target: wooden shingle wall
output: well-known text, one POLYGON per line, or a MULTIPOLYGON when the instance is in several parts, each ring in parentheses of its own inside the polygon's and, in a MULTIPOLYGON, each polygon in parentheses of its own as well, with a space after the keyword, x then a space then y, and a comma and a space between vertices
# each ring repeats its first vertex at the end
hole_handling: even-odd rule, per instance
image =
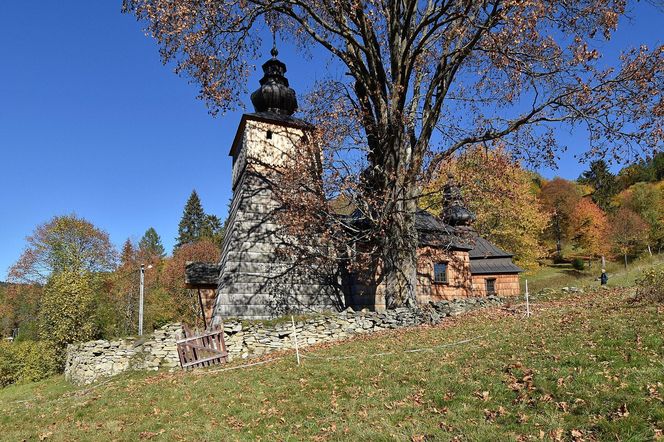
POLYGON ((438 301, 464 298, 472 296, 472 282, 469 267, 469 256, 467 251, 450 251, 429 247, 422 247, 418 249, 418 277, 417 300, 420 305, 438 301), (447 277, 447 283, 434 283, 434 264, 444 262, 448 264, 447 277))
POLYGON ((520 291, 519 278, 518 274, 497 274, 493 275, 488 274, 484 275, 472 275, 472 289, 475 296, 487 296, 486 287, 486 279, 496 279, 495 285, 496 295, 501 297, 514 296, 520 295, 520 291))

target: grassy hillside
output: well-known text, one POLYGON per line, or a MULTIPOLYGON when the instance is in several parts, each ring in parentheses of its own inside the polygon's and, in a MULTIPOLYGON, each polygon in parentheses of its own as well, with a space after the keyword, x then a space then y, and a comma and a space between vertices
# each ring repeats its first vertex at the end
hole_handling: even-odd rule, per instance
POLYGON ((0 391, 0 438, 7 440, 289 440, 551 440, 651 440, 664 430, 664 310, 657 306, 630 303, 630 290, 614 288, 575 296, 550 295, 534 304, 534 316, 528 321, 514 308, 479 312, 436 327, 383 333, 309 351, 298 368, 293 353, 284 353, 281 360, 237 370, 123 376, 87 389, 73 388, 60 377, 41 383, 10 387, 0 391), (439 346, 429 350, 409 352, 403 351, 439 346))
MULTIPOLYGON (((583 288, 596 288, 600 285, 598 279, 601 273, 601 264, 597 260, 592 263, 591 269, 587 267, 582 271, 575 270, 570 263, 556 264, 550 263, 534 271, 527 272, 521 276, 521 283, 522 293, 525 288, 525 280, 528 279, 529 289, 531 294, 547 289, 559 289, 566 286, 573 286, 583 288)), ((609 278, 608 287, 625 287, 632 286, 635 280, 642 274, 644 269, 664 264, 664 255, 654 255, 653 257, 645 256, 629 263, 627 270, 621 262, 606 262, 609 278)))

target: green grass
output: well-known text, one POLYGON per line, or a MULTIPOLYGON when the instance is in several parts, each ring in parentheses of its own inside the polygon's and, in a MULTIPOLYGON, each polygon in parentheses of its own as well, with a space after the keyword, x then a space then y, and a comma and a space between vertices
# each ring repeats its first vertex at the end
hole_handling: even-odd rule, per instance
MULTIPOLYGON (((528 280, 530 293, 536 293, 546 289, 552 289, 557 290, 566 286, 572 286, 586 288, 599 287, 598 279, 601 273, 601 265, 599 261, 594 260, 591 268, 586 268, 582 271, 575 270, 570 263, 556 264, 549 263, 537 269, 526 273, 521 276, 521 288, 523 293, 525 286, 525 280, 528 280)), ((653 266, 664 265, 664 255, 654 255, 653 257, 645 256, 629 263, 626 271, 623 262, 606 262, 606 269, 609 276, 608 287, 627 287, 633 285, 636 278, 642 273, 644 269, 653 266)))
POLYGON ((258 366, 223 372, 201 370, 187 373, 135 374, 118 377, 89 389, 70 386, 60 377, 34 384, 12 386, 0 391, 0 440, 140 440, 459 440, 478 441, 555 439, 643 441, 652 440, 664 427, 664 312, 662 306, 630 303, 630 289, 615 289, 575 295, 557 296, 534 304, 534 315, 529 321, 511 310, 488 310, 456 318, 441 326, 388 332, 314 349, 308 355, 327 358, 352 355, 354 359, 306 359, 297 367, 293 353, 282 353, 283 359, 258 366), (402 350, 451 344, 471 338, 475 340, 430 351, 406 353, 402 350), (381 352, 394 352, 383 356, 366 356, 381 352))

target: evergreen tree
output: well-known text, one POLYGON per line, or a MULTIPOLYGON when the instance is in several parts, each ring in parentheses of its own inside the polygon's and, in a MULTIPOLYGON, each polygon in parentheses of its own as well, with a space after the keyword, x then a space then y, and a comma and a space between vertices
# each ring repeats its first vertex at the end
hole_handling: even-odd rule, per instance
POLYGON ((611 200, 618 192, 618 187, 615 175, 611 173, 605 160, 597 160, 592 162, 588 171, 583 172, 577 181, 581 184, 588 184, 592 186, 594 190, 591 196, 593 201, 603 210, 606 211, 610 208, 611 200))
POLYGON ((182 246, 182 245, 194 242, 201 238, 203 229, 206 221, 206 216, 202 207, 200 199, 195 190, 193 190, 185 206, 184 212, 178 228, 178 235, 175 247, 176 249, 182 246))
POLYGON ((130 267, 134 266, 136 258, 136 251, 134 246, 130 239, 128 238, 123 245, 120 258, 120 266, 124 268, 126 267, 130 267))
POLYGON ((224 235, 224 226, 221 221, 220 218, 214 215, 206 215, 204 224, 201 233, 201 238, 206 238, 210 239, 213 243, 220 247, 223 241, 224 235))
POLYGON ((150 227, 144 234, 139 243, 139 254, 146 259, 151 260, 155 259, 157 260, 165 258, 165 250, 160 237, 154 228, 150 227))
POLYGON ((654 155, 652 162, 652 166, 654 170, 655 180, 664 180, 664 151, 661 151, 654 155))

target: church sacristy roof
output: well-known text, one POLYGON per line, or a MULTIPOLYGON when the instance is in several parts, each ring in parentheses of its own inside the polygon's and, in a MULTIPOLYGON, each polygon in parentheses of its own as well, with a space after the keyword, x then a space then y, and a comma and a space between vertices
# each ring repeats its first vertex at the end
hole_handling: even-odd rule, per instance
POLYGON ((185 268, 185 285, 189 288, 217 288, 221 268, 219 264, 204 262, 187 262, 185 268))
POLYGON ((523 272, 523 269, 514 264, 512 260, 513 255, 505 251, 478 235, 472 239, 473 247, 469 252, 471 274, 495 274, 518 273, 523 272))

